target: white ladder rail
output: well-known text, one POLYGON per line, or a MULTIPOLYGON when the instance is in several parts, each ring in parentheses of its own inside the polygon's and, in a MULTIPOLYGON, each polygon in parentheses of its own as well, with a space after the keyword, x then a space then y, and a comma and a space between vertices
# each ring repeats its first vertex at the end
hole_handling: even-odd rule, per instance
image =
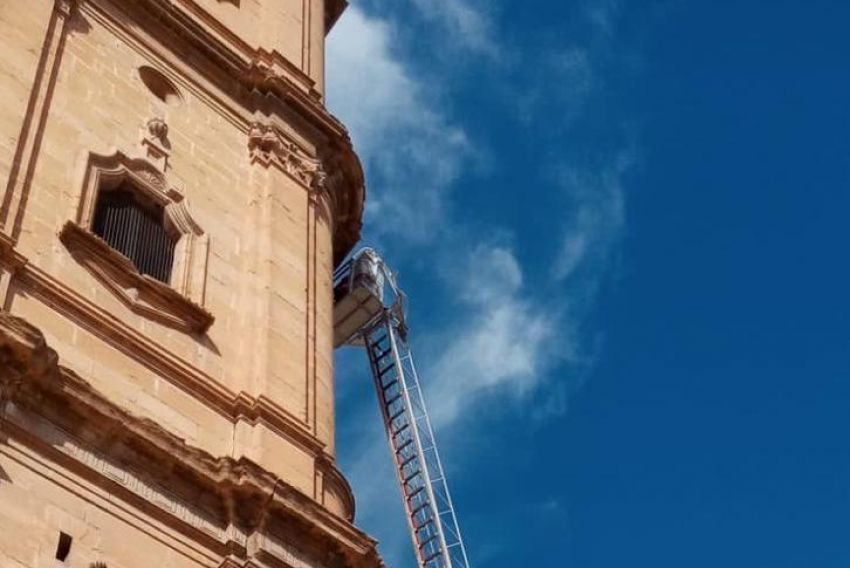
POLYGON ((434 465, 428 467, 437 471, 437 478, 430 481, 442 491, 435 491, 434 493, 444 499, 445 508, 441 509, 439 500, 435 499, 435 503, 443 532, 450 531, 445 540, 446 548, 449 553, 450 566, 454 568, 469 568, 469 563, 459 526, 454 505, 451 496, 432 426, 430 420, 413 358, 412 352, 408 349, 406 358, 409 366, 413 385, 413 389, 418 396, 418 402, 422 411, 420 419, 423 423, 422 427, 427 433, 427 438, 432 446, 423 449, 427 459, 427 452, 432 451, 434 465), (444 516, 448 517, 447 521, 442 520, 444 516))
MULTIPOLYGON (((367 352, 396 476, 402 495, 405 512, 419 568, 469 568, 469 563, 436 441, 407 335, 404 293, 398 288, 393 273, 372 249, 362 249, 334 273, 335 298, 340 290, 339 301, 345 306, 345 295, 358 290, 357 302, 363 302, 363 290, 367 290, 375 305, 360 312, 351 311, 351 304, 340 309, 342 323, 339 341, 351 345, 364 345, 367 352), (389 288, 393 296, 384 302, 384 285, 389 288), (360 318, 353 327, 345 322, 354 317, 360 318)), ((368 304, 358 303, 361 308, 368 304)))

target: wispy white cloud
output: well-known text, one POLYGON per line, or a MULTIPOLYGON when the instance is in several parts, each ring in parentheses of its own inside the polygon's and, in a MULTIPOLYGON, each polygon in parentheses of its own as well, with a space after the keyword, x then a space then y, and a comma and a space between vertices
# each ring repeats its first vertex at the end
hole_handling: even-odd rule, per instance
MULTIPOLYGON (((441 442, 449 442, 462 411, 481 412, 485 400, 521 404, 544 388, 547 407, 534 406, 540 414, 564 412, 568 391, 580 382, 589 357, 587 339, 582 332, 583 316, 625 230, 626 195, 623 181, 635 158, 631 148, 598 165, 562 160, 540 191, 560 192, 565 201, 562 223, 549 249, 541 248, 537 254, 553 258, 553 267, 535 274, 522 260, 509 240, 494 240, 495 226, 487 235, 466 232, 464 219, 452 211, 452 191, 464 171, 480 158, 464 128, 451 116, 438 87, 422 78, 415 65, 398 54, 394 23, 379 10, 365 11, 354 5, 336 26, 328 43, 328 106, 346 123, 368 173, 367 223, 372 239, 394 236, 398 253, 420 254, 425 243, 438 262, 445 287, 429 300, 454 305, 455 312, 442 329, 415 329, 414 340, 426 356, 419 363, 432 416, 441 442), (467 235, 460 247, 457 234, 467 235)), ((354 406, 356 414, 345 422, 370 425, 347 437, 348 474, 360 503, 358 522, 381 535, 381 549, 391 566, 413 566, 407 531, 375 401, 369 398, 354 406)), ((572 123, 600 83, 589 46, 561 45, 534 59, 541 64, 508 104, 518 108, 529 135, 545 146, 558 123, 562 129, 572 123)), ((429 32, 423 42, 448 33, 472 53, 499 55, 492 15, 482 9, 486 0, 410 0, 426 18, 440 25, 440 32, 429 32)), ((590 23, 609 35, 613 29, 617 0, 590 0, 583 6, 590 23)), ((375 0, 368 5, 376 7, 389 0, 375 0)), ((516 77, 503 77, 508 84, 516 77)))
POLYGON ((411 242, 426 242, 433 239, 447 213, 448 192, 462 170, 463 164, 473 156, 472 147, 464 131, 444 115, 439 93, 414 77, 412 71, 401 62, 393 50, 393 29, 387 21, 367 14, 353 6, 336 26, 328 43, 329 106, 348 126, 358 152, 366 167, 368 180, 367 225, 378 234, 388 234, 411 242))
POLYGON ((587 0, 584 5, 584 12, 589 21, 601 32, 606 36, 611 36, 614 32, 617 18, 619 17, 622 5, 622 0, 587 0))
POLYGON ((526 70, 527 77, 515 87, 518 94, 514 99, 521 123, 530 128, 535 128, 553 135, 560 135, 572 124, 584 107, 598 80, 595 76, 589 53, 586 48, 573 45, 541 49, 542 53, 538 58, 538 64, 532 69, 526 70))
POLYGON ((567 213, 559 252, 553 266, 553 277, 559 281, 565 281, 579 274, 583 269, 597 276, 601 266, 607 262, 625 230, 626 197, 623 179, 635 162, 636 156, 633 147, 617 153, 608 163, 595 169, 590 167, 578 167, 573 164, 562 165, 557 175, 557 180, 568 201, 567 213))
POLYGON ((439 429, 449 428, 463 409, 474 409, 483 397, 498 395, 521 397, 535 389, 546 375, 545 371, 558 357, 571 356, 560 344, 555 349, 553 343, 560 325, 557 302, 550 304, 551 310, 544 308, 539 299, 524 283, 523 271, 512 250, 504 245, 482 243, 475 247, 465 256, 448 263, 444 273, 445 280, 456 292, 460 303, 458 319, 438 343, 446 346, 432 364, 425 367, 429 382, 427 392, 433 420, 439 429))
POLYGON ((414 5, 429 19, 440 23, 448 33, 447 37, 451 38, 451 44, 463 47, 475 53, 492 57, 497 57, 500 51, 493 35, 493 25, 490 18, 493 7, 493 2, 475 2, 471 0, 412 0, 414 5))
MULTIPOLYGON (((453 442, 451 434, 463 411, 480 412, 483 401, 491 398, 520 402, 543 386, 549 369, 558 359, 571 356, 574 345, 557 301, 544 306, 529 287, 512 246, 499 242, 485 242, 461 254, 441 253, 441 277, 450 288, 458 309, 457 318, 443 331, 419 329, 416 334, 425 344, 449 346, 443 349, 416 351, 429 356, 419 361, 431 420, 441 444, 453 442)), ((347 453, 356 456, 345 470, 361 506, 358 521, 363 527, 379 527, 381 551, 389 565, 414 567, 414 562, 400 497, 375 400, 367 400, 358 407, 357 425, 364 425, 347 453)), ((357 361, 350 375, 364 375, 363 361, 357 361)))

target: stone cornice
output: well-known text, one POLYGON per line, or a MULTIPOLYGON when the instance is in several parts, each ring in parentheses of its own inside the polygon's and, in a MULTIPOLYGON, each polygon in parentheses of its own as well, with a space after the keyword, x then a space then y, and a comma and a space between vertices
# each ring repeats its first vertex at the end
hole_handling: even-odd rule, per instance
POLYGON ((86 299, 16 253, 12 253, 6 262, 17 268, 17 277, 28 293, 39 299, 72 321, 89 330, 117 350, 170 380, 176 385, 232 421, 245 419, 252 423, 262 422, 312 455, 321 456, 325 450, 324 444, 306 430, 303 422, 272 401, 262 396, 256 398, 244 393, 235 393, 225 387, 217 380, 177 356, 107 311, 86 299))
POLYGON ((331 29, 348 6, 348 0, 325 0, 325 34, 329 33, 331 29))
MULTIPOLYGON (((132 2, 115 2, 111 0, 84 0, 83 6, 99 7, 101 14, 112 14, 116 7, 167 46, 179 41, 181 50, 190 49, 199 56, 198 70, 244 106, 242 129, 250 133, 254 113, 258 111, 295 118, 316 142, 318 156, 329 176, 336 174, 334 186, 334 259, 338 264, 359 239, 365 195, 363 171, 344 126, 326 110, 310 78, 279 53, 252 48, 201 9, 191 0, 136 0, 132 2), (336 172, 331 171, 334 166, 340 169, 336 172)), ((120 18, 111 17, 111 25, 132 36, 140 34, 120 18)), ((338 1, 330 0, 329 4, 341 13, 344 6, 338 1)))
POLYGON ((375 568, 382 565, 372 539, 304 494, 248 459, 217 458, 189 445, 150 420, 141 419, 109 401, 75 373, 60 366, 55 352, 47 346, 40 332, 25 321, 0 310, 0 418, 4 433, 18 438, 50 459, 70 464, 73 470, 130 502, 143 498, 150 513, 164 522, 185 525, 186 530, 216 541, 219 552, 230 552, 235 566, 250 564, 250 558, 291 556, 311 559, 311 565, 346 568, 375 568), (286 542, 287 528, 295 528, 301 537, 298 543, 286 542))

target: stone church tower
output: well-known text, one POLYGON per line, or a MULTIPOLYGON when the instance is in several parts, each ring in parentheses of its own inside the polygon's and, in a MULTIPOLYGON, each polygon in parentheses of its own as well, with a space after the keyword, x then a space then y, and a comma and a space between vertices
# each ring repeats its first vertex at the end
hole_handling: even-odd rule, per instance
POLYGON ((346 0, 0 0, 0 491, 0 568, 240 568, 381 567, 374 541, 353 526, 354 503, 349 486, 334 463, 332 269, 358 240, 364 196, 363 174, 344 127, 324 108, 324 37, 345 8, 346 0))

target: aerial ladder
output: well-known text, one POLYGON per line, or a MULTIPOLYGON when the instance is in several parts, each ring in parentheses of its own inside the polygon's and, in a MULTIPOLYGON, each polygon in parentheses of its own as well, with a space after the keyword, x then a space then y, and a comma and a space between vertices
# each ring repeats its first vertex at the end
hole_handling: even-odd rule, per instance
POLYGON ((334 346, 350 345, 361 346, 366 350, 390 449, 419 568, 469 568, 468 560, 426 407, 409 342, 406 318, 406 297, 397 284, 395 275, 376 252, 369 247, 357 251, 334 272, 334 346))

